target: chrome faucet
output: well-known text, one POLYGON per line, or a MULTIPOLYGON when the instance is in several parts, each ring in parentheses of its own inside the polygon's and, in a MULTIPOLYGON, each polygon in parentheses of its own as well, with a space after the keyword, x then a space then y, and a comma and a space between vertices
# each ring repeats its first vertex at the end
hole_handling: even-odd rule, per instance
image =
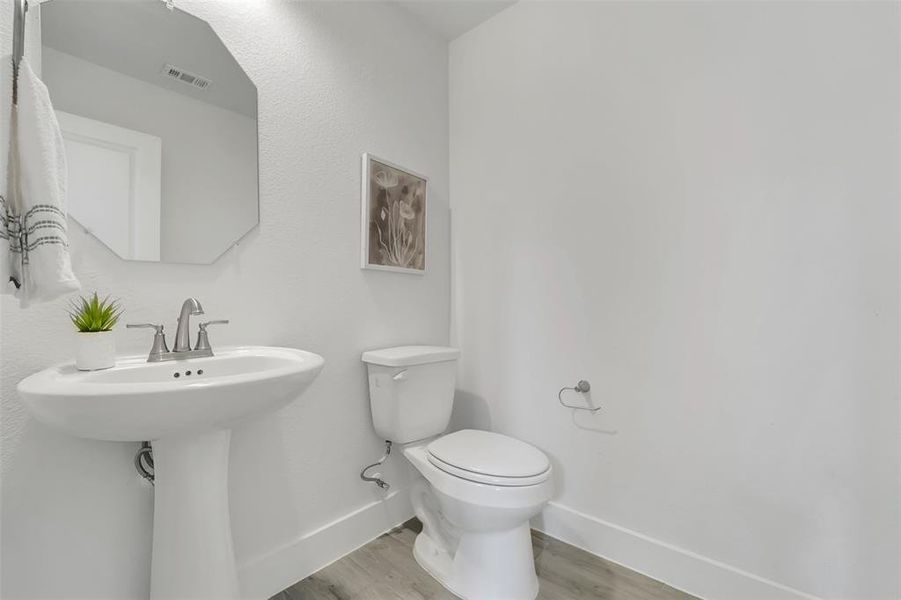
POLYGON ((173 352, 186 352, 191 350, 190 339, 190 316, 204 314, 202 306, 196 298, 190 297, 183 302, 178 320, 175 342, 173 352))
POLYGON ((207 326, 215 324, 228 324, 229 320, 216 320, 204 322, 199 324, 197 342, 193 350, 190 345, 190 316, 204 314, 202 306, 198 300, 192 297, 185 300, 182 306, 178 320, 175 344, 172 351, 169 351, 165 337, 164 326, 150 323, 126 324, 126 328, 153 328, 155 332, 152 348, 146 362, 156 362, 213 356, 213 352, 208 339, 207 326))

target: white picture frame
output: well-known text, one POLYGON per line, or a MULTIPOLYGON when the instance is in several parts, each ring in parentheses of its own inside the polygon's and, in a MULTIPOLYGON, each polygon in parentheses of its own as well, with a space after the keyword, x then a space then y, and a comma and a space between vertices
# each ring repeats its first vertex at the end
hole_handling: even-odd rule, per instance
POLYGON ((364 153, 362 157, 361 220, 361 268, 409 274, 422 275, 426 273, 428 197, 428 178, 411 170, 369 153, 364 153))

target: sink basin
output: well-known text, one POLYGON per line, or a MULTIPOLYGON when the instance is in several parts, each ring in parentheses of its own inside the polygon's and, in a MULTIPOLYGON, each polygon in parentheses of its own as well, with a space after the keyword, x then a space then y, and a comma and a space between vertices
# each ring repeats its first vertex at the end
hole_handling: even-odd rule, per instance
POLYGON ((147 364, 146 356, 119 358, 115 367, 102 371, 78 372, 72 363, 54 366, 22 380, 17 388, 21 399, 36 420, 74 436, 96 440, 130 442, 151 441, 154 467, 154 512, 150 599, 228 600, 240 598, 228 505, 228 458, 231 427, 243 419, 279 409, 297 398, 322 370, 324 358, 309 352, 285 348, 245 346, 217 350, 215 356, 147 364))
POLYGON ((297 349, 244 346, 217 350, 216 356, 147 364, 145 356, 119 358, 115 367, 100 371, 77 371, 72 363, 55 366, 24 379, 18 386, 20 396, 35 419, 49 426, 77 437, 109 441, 144 441, 185 434, 226 429, 243 419, 281 408, 295 399, 318 374, 325 362, 319 355, 297 349))

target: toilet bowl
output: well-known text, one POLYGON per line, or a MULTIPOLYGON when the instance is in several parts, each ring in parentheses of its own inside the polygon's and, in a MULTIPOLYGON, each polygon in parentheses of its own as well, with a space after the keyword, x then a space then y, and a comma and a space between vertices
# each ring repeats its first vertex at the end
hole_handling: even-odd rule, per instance
POLYGON ((412 505, 424 528, 414 543, 414 556, 420 566, 462 600, 534 600, 538 593, 529 522, 553 496, 554 485, 552 468, 546 456, 535 447, 514 438, 488 431, 466 430, 445 434, 453 403, 457 349, 431 346, 408 346, 363 352, 362 360, 367 364, 373 425, 381 438, 404 446, 404 455, 422 476, 411 488, 412 505))
POLYGON ((473 463, 450 465, 454 469, 461 471, 463 476, 449 472, 428 449, 437 442, 460 442, 463 446, 477 436, 483 438, 483 444, 513 442, 539 452, 517 440, 488 432, 465 430, 439 438, 430 444, 418 444, 405 447, 404 454, 423 477, 411 490, 414 512, 423 524, 423 529, 414 542, 414 556, 419 564, 446 588, 465 600, 533 600, 538 594, 538 582, 534 566, 529 520, 541 511, 553 494, 552 470, 544 457, 544 468, 524 476, 502 476, 496 468, 493 473, 472 472, 473 463), (481 478, 493 480, 489 483, 472 480, 481 478))

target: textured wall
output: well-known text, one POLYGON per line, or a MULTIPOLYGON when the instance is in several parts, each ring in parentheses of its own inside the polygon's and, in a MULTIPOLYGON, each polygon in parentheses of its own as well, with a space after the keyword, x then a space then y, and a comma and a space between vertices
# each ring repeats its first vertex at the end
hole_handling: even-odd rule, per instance
MULTIPOLYGON (((233 436, 230 498, 238 562, 250 561, 378 498, 357 476, 358 469, 382 453, 382 442, 372 433, 364 370, 358 358, 363 349, 408 342, 447 343, 449 305, 447 106, 447 43, 426 34, 403 11, 383 3, 176 2, 211 23, 259 88, 261 226, 212 266, 165 265, 123 262, 77 228, 72 229, 73 265, 86 289, 119 295, 127 308, 126 321, 163 321, 171 328, 181 301, 192 294, 202 300, 209 317, 230 318, 232 324, 215 331, 213 344, 260 344, 292 346, 318 352, 326 358, 326 369, 301 400, 276 415, 240 427, 233 436), (430 176, 428 273, 422 277, 359 270, 360 154, 368 150, 430 176)), ((31 422, 16 397, 15 384, 26 375, 73 355, 74 341, 60 301, 23 311, 4 297, 2 309, 2 592, 3 598, 74 597, 139 598, 148 594, 152 493, 136 476, 130 461, 137 446, 74 440, 31 422)), ((121 352, 146 352, 151 341, 146 332, 119 330, 116 335, 121 352)), ((0 0, 0 47, 10 47, 10 0, 0 0)), ((407 474, 398 460, 387 472, 396 480, 407 474)))
MULTIPOLYGON (((457 330, 463 350, 460 398, 496 429, 535 443, 552 454, 562 486, 558 501, 570 509, 812 594, 838 598, 898 598, 899 590, 899 211, 901 154, 898 3, 520 2, 451 43, 451 145, 457 330), (595 417, 558 407, 556 390, 583 377, 593 382, 593 398, 605 409, 595 417)), ((735 598, 734 590, 720 590, 714 597, 735 598)))

